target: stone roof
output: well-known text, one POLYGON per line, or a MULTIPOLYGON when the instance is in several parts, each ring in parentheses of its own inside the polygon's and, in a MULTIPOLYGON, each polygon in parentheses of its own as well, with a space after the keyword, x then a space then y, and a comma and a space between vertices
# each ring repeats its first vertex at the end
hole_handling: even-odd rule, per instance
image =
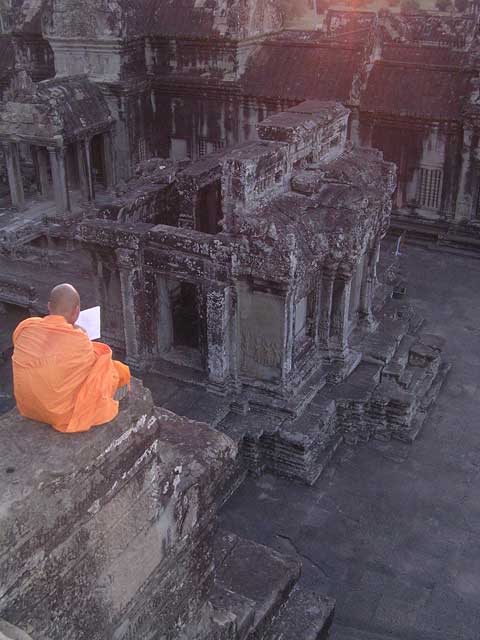
POLYGON ((248 96, 300 100, 314 99, 323 100, 339 100, 348 104, 354 77, 361 69, 363 53, 361 47, 332 45, 327 43, 306 45, 291 43, 276 44, 272 41, 261 46, 250 59, 241 81, 244 94, 248 96))
POLYGON ((397 62, 407 64, 414 64, 438 66, 447 66, 454 67, 465 66, 468 62, 468 55, 465 51, 455 50, 447 47, 417 46, 409 44, 397 44, 389 43, 382 48, 382 60, 390 62, 397 62))
POLYGON ((276 4, 268 0, 251 0, 247 3, 242 0, 209 0, 203 3, 196 0, 138 0, 124 2, 127 19, 127 29, 128 33, 177 37, 186 36, 205 37, 216 35, 231 37, 247 37, 278 30, 281 26, 281 16, 276 4))
POLYGON ((431 66, 416 66, 397 64, 391 64, 379 61, 375 64, 369 77, 366 89, 361 100, 361 110, 379 114, 388 114, 434 120, 457 120, 461 118, 464 105, 471 91, 471 73, 461 69, 445 68, 438 68, 431 66))
MULTIPOLYGON (((395 170, 392 164, 384 162, 382 154, 376 150, 348 147, 333 162, 327 159, 295 174, 292 179, 292 190, 270 201, 248 218, 257 235, 260 226, 271 229, 273 224, 279 238, 294 237, 300 264, 307 265, 317 261, 353 262, 359 257, 366 238, 383 232, 388 224, 389 202, 396 185, 395 170)), ((273 249, 274 253, 281 241, 276 240, 273 249)))
POLYGON ((281 26, 281 14, 275 3, 270 0, 208 0, 201 2, 197 0, 85 0, 80 3, 75 0, 53 0, 51 15, 47 25, 47 30, 51 36, 64 37, 95 37, 118 38, 147 35, 167 37, 201 37, 222 36, 236 38, 248 37, 278 30, 281 26))
POLYGON ((0 137, 6 139, 28 140, 37 139, 47 141, 60 136, 67 142, 74 139, 103 130, 109 127, 113 120, 108 107, 98 87, 83 76, 71 77, 73 78, 48 80, 35 85, 32 95, 12 95, 0 113, 0 137))

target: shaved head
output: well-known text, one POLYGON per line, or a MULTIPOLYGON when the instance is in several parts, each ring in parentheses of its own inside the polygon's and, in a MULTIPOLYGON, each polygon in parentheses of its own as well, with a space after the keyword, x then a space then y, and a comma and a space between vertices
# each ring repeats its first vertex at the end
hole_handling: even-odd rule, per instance
POLYGON ((63 316, 69 323, 74 324, 78 318, 80 310, 80 297, 76 289, 70 284, 65 283, 56 286, 52 290, 49 297, 48 309, 50 314, 63 316))

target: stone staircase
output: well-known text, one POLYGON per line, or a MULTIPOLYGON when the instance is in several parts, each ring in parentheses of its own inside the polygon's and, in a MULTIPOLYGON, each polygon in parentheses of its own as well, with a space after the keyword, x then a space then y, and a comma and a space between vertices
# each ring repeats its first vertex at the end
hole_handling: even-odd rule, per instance
MULTIPOLYGON (((215 424, 216 428, 225 433, 238 443, 241 458, 251 473, 260 474, 266 471, 312 484, 317 480, 331 460, 342 440, 352 445, 374 438, 385 440, 395 439, 412 443, 418 435, 450 369, 450 365, 442 360, 443 339, 431 334, 419 334, 424 321, 412 308, 397 300, 391 300, 385 307, 377 330, 372 334, 352 336, 352 347, 363 354, 361 363, 340 383, 328 382, 317 392, 303 414, 297 418, 283 414, 268 414, 253 409, 244 416, 231 412, 215 424)), ((331 379, 325 367, 326 380, 331 379)))
POLYGON ((306 590, 298 584, 302 564, 294 558, 283 555, 267 547, 241 538, 231 533, 220 531, 217 535, 215 547, 215 585, 211 599, 214 612, 214 618, 219 625, 228 619, 230 626, 230 636, 236 640, 286 640, 292 638, 299 640, 319 640, 327 637, 334 613, 334 601, 326 596, 306 590))

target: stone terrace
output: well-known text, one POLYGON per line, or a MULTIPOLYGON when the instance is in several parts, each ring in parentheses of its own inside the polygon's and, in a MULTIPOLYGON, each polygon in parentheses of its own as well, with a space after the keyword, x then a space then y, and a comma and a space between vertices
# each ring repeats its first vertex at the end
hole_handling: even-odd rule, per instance
POLYGON ((439 400, 415 445, 373 441, 359 448, 342 447, 335 463, 313 488, 308 488, 271 476, 248 481, 225 508, 221 518, 222 526, 283 551, 296 552, 304 561, 303 586, 314 584, 338 599, 332 640, 478 640, 480 628, 478 534, 480 523, 479 491, 480 487, 480 437, 478 429, 478 407, 480 368, 480 321, 478 305, 472 304, 472 297, 478 289, 480 263, 475 259, 407 246, 404 258, 410 274, 409 296, 426 318, 428 329, 448 338, 446 354, 454 366, 439 400))

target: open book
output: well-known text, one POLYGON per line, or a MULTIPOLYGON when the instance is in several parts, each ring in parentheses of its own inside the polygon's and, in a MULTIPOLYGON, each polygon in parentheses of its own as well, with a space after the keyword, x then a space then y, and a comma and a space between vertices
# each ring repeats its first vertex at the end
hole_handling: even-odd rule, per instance
POLYGON ((90 339, 93 340, 100 338, 101 334, 101 314, 100 305, 92 308, 81 311, 78 319, 76 323, 79 326, 84 329, 90 339))

